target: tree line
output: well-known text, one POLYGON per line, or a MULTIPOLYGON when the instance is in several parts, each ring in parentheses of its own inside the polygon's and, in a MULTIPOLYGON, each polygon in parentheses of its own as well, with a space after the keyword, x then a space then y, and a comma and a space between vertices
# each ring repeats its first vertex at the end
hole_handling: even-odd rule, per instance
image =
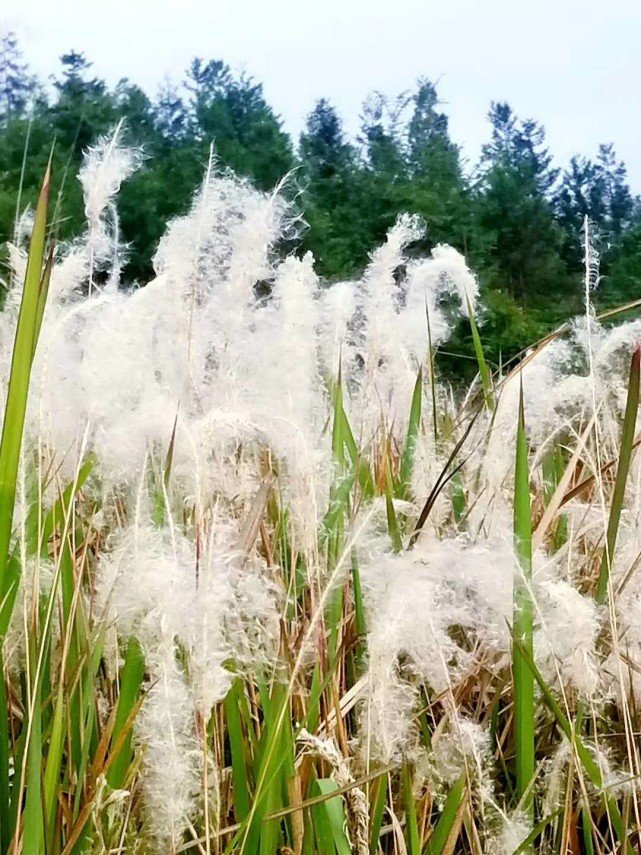
MULTIPOLYGON (((495 365, 582 309, 582 221, 589 215, 601 257, 602 280, 595 300, 604 309, 641 296, 641 203, 630 190, 625 166, 610 143, 602 144, 593 158, 577 154, 563 171, 555 167, 540 122, 519 118, 507 103, 493 102, 488 111, 488 138, 477 163, 466 162, 459 146, 452 140, 435 84, 426 78, 394 99, 374 92, 363 104, 359 135, 350 139, 336 110, 328 100, 320 99, 310 112, 299 140, 294 142, 265 98, 261 84, 245 74, 236 74, 221 60, 194 59, 181 82, 164 84, 153 98, 126 78, 113 87, 92 73, 92 64, 75 50, 61 57, 61 68, 46 84, 32 75, 13 32, 0 40, 0 243, 12 239, 20 211, 34 202, 53 140, 57 232, 62 239, 72 238, 82 228, 83 208, 77 174, 83 150, 124 118, 129 141, 144 148, 145 164, 121 190, 119 205, 122 237, 130 245, 125 276, 133 284, 151 276, 154 250, 168 219, 185 211, 202 175, 212 141, 219 161, 267 191, 293 170, 289 189, 306 225, 298 239, 299 248, 313 251, 319 272, 329 280, 348 277, 361 270, 400 212, 418 213, 427 223, 427 236, 416 253, 445 241, 463 252, 480 279, 484 309, 483 338, 490 359, 495 365)), ((464 373, 471 348, 468 329, 462 327, 442 365, 454 375, 464 373)))

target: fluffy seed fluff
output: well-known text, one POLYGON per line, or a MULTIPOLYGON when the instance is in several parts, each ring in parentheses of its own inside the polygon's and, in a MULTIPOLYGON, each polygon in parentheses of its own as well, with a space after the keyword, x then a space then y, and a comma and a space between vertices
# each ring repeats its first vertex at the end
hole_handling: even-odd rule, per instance
MULTIPOLYGON (((84 491, 102 506, 103 523, 91 604, 116 653, 132 635, 142 644, 148 676, 147 693, 135 732, 141 749, 147 820, 159 852, 176 847, 200 810, 202 770, 212 762, 197 738, 196 721, 207 721, 229 689, 233 673, 271 672, 278 650, 283 594, 277 590, 271 555, 239 541, 266 476, 278 472, 277 505, 288 522, 288 557, 303 556, 310 577, 319 570, 319 534, 337 472, 331 445, 332 394, 340 374, 346 412, 363 460, 376 460, 382 446, 395 466, 403 448, 416 378, 422 369, 422 410, 408 495, 391 505, 410 527, 468 422, 473 395, 465 400, 461 420, 452 418, 455 396, 433 376, 432 349, 447 341, 457 317, 478 311, 479 284, 457 249, 436 245, 428 258, 410 258, 409 247, 424 234, 418 218, 401 215, 359 279, 332 285, 318 280, 312 256, 283 258, 279 247, 296 220, 281 192, 263 193, 211 163, 188 211, 170 223, 154 258, 155 278, 143 287, 127 289, 120 280, 126 251, 120 240, 116 199, 118 188, 141 163, 141 153, 126 149, 121 128, 90 150, 79 176, 85 197, 86 233, 58 252, 34 366, 23 454, 56 474, 56 484, 71 480, 88 449, 97 461, 84 491), (433 410, 446 413, 451 435, 441 430, 433 410)), ((449 722, 432 757, 440 780, 451 783, 467 763, 478 767, 479 794, 487 798, 487 732, 452 710, 453 692, 467 680, 507 670, 511 653, 512 588, 518 570, 512 548, 512 477, 521 379, 534 486, 544 496, 539 466, 555 442, 574 444, 592 418, 595 437, 580 444, 582 473, 600 485, 600 463, 617 456, 630 353, 641 339, 638 320, 612 330, 599 325, 588 308, 567 334, 534 353, 497 385, 495 411, 479 413, 469 432, 459 484, 469 513, 453 524, 451 490, 443 490, 413 551, 392 552, 381 522, 389 507, 383 491, 373 500, 361 495, 352 516, 372 519, 353 548, 361 563, 368 634, 367 691, 360 708, 360 747, 384 763, 418 751, 414 716, 425 691, 449 722)), ((552 690, 570 690, 593 704, 610 694, 620 706, 641 697, 641 588, 634 570, 641 548, 639 501, 641 461, 634 459, 612 572, 614 601, 607 617, 579 587, 603 535, 603 508, 576 496, 562 510, 572 534, 551 561, 544 544, 535 556, 532 589, 536 618, 535 657, 552 690), (609 653, 604 666, 600 643, 605 638, 609 653)), ((0 317, 0 391, 5 396, 26 260, 24 237, 32 222, 26 214, 17 227, 6 306, 0 317)), ((26 618, 57 569, 42 563, 39 589, 25 571, 14 623, 5 641, 12 667, 20 661, 26 618)), ((301 742, 331 764, 336 782, 354 783, 334 745, 302 733, 301 742)), ((490 852, 514 851, 530 830, 523 816, 508 817, 490 852)), ((353 838, 357 851, 366 851, 366 807, 352 789, 353 838)))

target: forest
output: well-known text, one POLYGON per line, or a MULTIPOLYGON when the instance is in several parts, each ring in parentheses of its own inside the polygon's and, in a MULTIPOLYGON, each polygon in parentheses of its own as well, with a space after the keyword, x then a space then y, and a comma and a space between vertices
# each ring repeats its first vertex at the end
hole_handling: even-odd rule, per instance
MULTIPOLYGON (((330 283, 360 272, 401 212, 419 215, 428 228, 415 250, 420 255, 443 241, 462 252, 479 277, 483 305, 482 324, 486 356, 494 369, 581 309, 583 269, 582 222, 587 214, 601 262, 601 276, 594 300, 598 310, 622 304, 638 296, 641 276, 641 204, 630 188, 625 167, 610 142, 604 141, 597 152, 579 153, 560 169, 546 145, 544 127, 534 119, 519 117, 508 103, 489 104, 487 139, 477 164, 464 159, 460 144, 449 137, 448 120, 434 83, 424 78, 396 97, 373 92, 364 99, 357 138, 349 139, 340 116, 327 98, 311 106, 299 140, 292 139, 265 97, 261 83, 232 69, 222 60, 194 59, 181 81, 166 83, 152 95, 125 78, 112 88, 94 74, 89 57, 73 50, 61 57, 59 69, 46 81, 33 76, 14 33, 7 33, 0 43, 0 246, 13 237, 23 211, 35 203, 43 171, 54 142, 53 190, 56 200, 55 226, 59 240, 72 240, 83 228, 82 190, 76 178, 84 152, 123 119, 128 145, 142 148, 144 164, 123 188, 119 198, 121 238, 129 247, 124 279, 131 286, 151 276, 154 253, 167 222, 186 211, 213 146, 218 167, 248 178, 257 189, 270 190, 284 180, 282 191, 299 211, 287 249, 313 252, 317 271, 330 283)), ((468 326, 462 324, 438 362, 445 376, 468 376, 474 371, 473 348, 468 326)))

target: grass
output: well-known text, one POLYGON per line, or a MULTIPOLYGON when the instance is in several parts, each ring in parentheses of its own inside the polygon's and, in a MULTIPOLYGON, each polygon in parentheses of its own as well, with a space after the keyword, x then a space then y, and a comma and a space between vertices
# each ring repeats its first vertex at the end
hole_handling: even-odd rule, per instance
MULTIPOLYGON (((431 344, 428 376, 419 369, 401 444, 389 429, 375 448, 361 443, 347 416, 341 374, 332 389, 331 444, 336 469, 317 549, 325 566, 323 578, 309 581, 279 489, 277 465, 270 465, 242 531, 245 554, 260 553, 289 597, 281 619, 278 666, 261 674, 232 670, 230 690, 208 719, 196 717, 195 732, 216 763, 202 770, 201 809, 168 852, 321 855, 396 853, 442 855, 508 852, 500 838, 501 813, 519 812, 527 818, 527 834, 511 846, 510 855, 533 850, 558 853, 639 851, 637 789, 611 789, 593 746, 603 741, 636 778, 636 761, 626 733, 639 731, 639 714, 633 705, 623 714, 611 703, 594 715, 574 692, 548 684, 536 662, 537 615, 532 592, 533 539, 549 558, 562 553, 571 537, 592 571, 579 580, 583 593, 600 605, 607 604, 611 570, 635 451, 641 351, 633 351, 614 480, 608 477, 614 463, 590 474, 586 449, 593 440, 592 423, 585 419, 573 443, 553 439, 551 452, 542 458, 529 448, 521 385, 513 480, 514 546, 519 570, 514 587, 511 663, 489 669, 480 650, 477 668, 441 696, 408 672, 420 700, 414 713, 421 747, 387 763, 353 751, 359 732, 358 707, 368 698, 368 615, 358 548, 362 512, 380 500, 385 510, 389 555, 402 556, 416 547, 442 498, 448 501, 435 529, 461 532, 474 509, 468 502, 474 480, 474 430, 481 413, 495 414, 505 379, 492 378, 484 360, 481 333, 469 308, 482 394, 458 412, 449 405, 423 413, 424 388, 435 389, 431 344), (478 772, 470 755, 449 779, 435 780, 426 769, 444 732, 463 716, 491 735, 492 797, 482 802, 478 772), (419 438, 429 433, 446 462, 418 514, 408 509, 419 438), (588 509, 605 497, 609 523, 597 548, 566 524, 567 503, 579 493, 588 509), (565 740, 569 746, 560 804, 548 806, 542 773, 565 740)), ((51 562, 51 586, 39 587, 24 613, 26 646, 20 672, 0 659, 0 851, 44 855, 160 851, 149 829, 143 791, 144 753, 135 738, 137 721, 151 689, 144 651, 136 639, 120 640, 122 661, 114 674, 107 666, 108 628, 95 618, 92 595, 95 566, 105 535, 95 523, 101 508, 88 486, 97 461, 87 452, 70 483, 63 483, 21 448, 32 363, 44 314, 53 256, 47 246, 48 172, 36 213, 6 397, 0 457, 0 629, 6 640, 25 564, 51 562), (28 482, 30 499, 27 516, 17 523, 16 495, 28 482), (54 484, 56 499, 47 505, 42 494, 54 484)), ((163 454, 157 455, 151 487, 155 524, 162 529, 170 512, 174 436, 163 454)))
POLYGON ((531 592, 532 568, 532 532, 527 440, 525 430, 523 389, 521 384, 519 403, 514 488, 514 526, 515 548, 522 577, 515 585, 514 600, 513 632, 515 640, 512 663, 514 687, 514 726, 516 778, 516 793, 520 801, 526 803, 531 814, 532 800, 530 789, 535 769, 535 720, 534 679, 523 657, 523 651, 533 658, 533 606, 531 592))

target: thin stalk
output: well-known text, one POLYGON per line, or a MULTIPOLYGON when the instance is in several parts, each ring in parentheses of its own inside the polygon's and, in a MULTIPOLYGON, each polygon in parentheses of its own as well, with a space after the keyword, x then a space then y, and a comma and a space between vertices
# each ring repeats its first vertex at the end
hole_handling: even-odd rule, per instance
POLYGON ((521 385, 518 418, 514 494, 514 527, 515 549, 522 578, 516 582, 514 593, 513 633, 514 724, 517 796, 532 815, 532 803, 530 787, 535 767, 534 734, 534 679, 523 658, 521 648, 533 657, 533 605, 530 592, 532 568, 532 538, 527 441, 525 431, 523 392, 521 385))

